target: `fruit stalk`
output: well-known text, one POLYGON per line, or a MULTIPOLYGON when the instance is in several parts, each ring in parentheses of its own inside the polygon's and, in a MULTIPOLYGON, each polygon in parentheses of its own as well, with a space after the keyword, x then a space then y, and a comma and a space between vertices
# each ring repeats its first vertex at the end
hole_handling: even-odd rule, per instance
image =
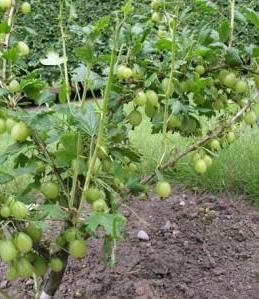
MULTIPOLYGON (((202 139, 193 144, 188 148, 184 151, 180 153, 179 154, 175 159, 171 160, 170 160, 159 167, 158 170, 161 170, 174 167, 177 163, 177 162, 190 153, 196 150, 203 145, 207 143, 207 142, 220 136, 224 131, 232 126, 252 105, 256 100, 259 95, 259 93, 256 93, 252 100, 251 100, 240 110, 229 121, 218 130, 219 131, 215 130, 214 129, 215 133, 210 133, 207 135, 202 139)), ((155 177, 156 173, 154 173, 142 179, 141 183, 145 184, 149 182, 155 177)))

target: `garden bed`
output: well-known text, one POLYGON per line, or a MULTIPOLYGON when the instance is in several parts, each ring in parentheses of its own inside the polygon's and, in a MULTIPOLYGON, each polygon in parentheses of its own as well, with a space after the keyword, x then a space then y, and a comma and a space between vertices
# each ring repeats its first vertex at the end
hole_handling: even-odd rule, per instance
MULTIPOLYGON (((210 194, 197 194, 179 191, 167 200, 162 201, 155 197, 151 197, 148 204, 134 198, 129 205, 129 209, 125 207, 125 213, 128 219, 124 241, 118 244, 117 255, 117 267, 107 269, 101 260, 101 243, 97 240, 89 241, 89 253, 83 261, 69 262, 68 268, 62 284, 55 298, 86 298, 117 299, 121 298, 156 299, 160 298, 177 299, 193 298, 198 299, 254 299, 258 298, 259 290, 259 213, 246 202, 237 200, 236 196, 223 196, 217 197, 210 194), (150 241, 138 241, 137 234, 140 229, 145 230, 150 237, 150 241), (142 221, 131 211, 137 212, 142 221)), ((1 287, 10 294, 17 295, 11 298, 31 298, 33 282, 21 283, 8 283, 1 278, 1 287)))

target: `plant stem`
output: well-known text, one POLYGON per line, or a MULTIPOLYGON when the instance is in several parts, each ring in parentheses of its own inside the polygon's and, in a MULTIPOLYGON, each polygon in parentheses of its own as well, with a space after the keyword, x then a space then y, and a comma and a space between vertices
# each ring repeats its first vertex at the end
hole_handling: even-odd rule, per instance
POLYGON ((112 52, 111 56, 110 67, 109 73, 105 90, 104 94, 103 105, 100 115, 99 125, 96 144, 94 149, 93 154, 90 159, 89 166, 85 182, 83 189, 82 195, 78 211, 78 215, 79 214, 82 207, 84 201, 84 197, 85 193, 89 187, 91 180, 96 161, 99 148, 101 145, 104 133, 105 127, 106 116, 108 111, 108 106, 110 97, 110 93, 113 80, 114 72, 114 68, 116 63, 117 57, 118 45, 118 41, 121 25, 122 24, 117 24, 114 36, 114 43, 112 52))
POLYGON ((64 251, 61 251, 59 255, 59 258, 62 260, 63 264, 63 269, 59 272, 55 272, 51 271, 47 280, 43 288, 43 290, 41 294, 40 299, 51 299, 55 296, 54 295, 59 287, 61 282, 67 265, 68 259, 68 253, 64 251))
MULTIPOLYGON (((4 48, 8 50, 9 44, 11 29, 13 21, 13 17, 15 12, 15 8, 16 2, 15 0, 12 1, 12 6, 9 11, 8 14, 7 23, 10 28, 10 32, 9 32, 5 35, 4 44, 4 48)), ((5 81, 7 76, 7 60, 5 59, 3 59, 2 75, 3 81, 5 81)))
POLYGON ((71 209, 74 205, 76 192, 77 188, 77 184, 79 172, 80 162, 80 156, 81 142, 81 138, 80 134, 78 134, 77 145, 77 154, 75 167, 73 176, 72 185, 71 193, 71 197, 69 201, 69 206, 71 209))
POLYGON ((32 138, 37 146, 38 146, 39 150, 43 154, 45 158, 49 163, 56 177, 63 192, 67 199, 68 201, 70 197, 63 182, 63 180, 56 167, 53 159, 50 155, 47 149, 45 144, 41 141, 36 131, 34 131, 32 137, 32 138))
POLYGON ((62 43, 63 54, 64 62, 64 77, 66 88, 66 94, 67 102, 70 103, 70 90, 69 92, 70 86, 69 82, 68 69, 68 64, 67 62, 68 60, 66 46, 66 36, 63 24, 63 0, 60 0, 60 8, 59 23, 61 35, 62 43))
POLYGON ((177 17, 174 17, 173 21, 173 25, 170 24, 170 19, 168 20, 168 24, 171 35, 172 42, 171 55, 171 67, 168 85, 166 90, 165 93, 165 101, 163 127, 162 131, 163 135, 163 153, 159 162, 158 167, 161 165, 167 152, 168 143, 167 140, 167 130, 169 115, 169 103, 171 95, 171 92, 173 88, 173 82, 175 69, 176 55, 176 35, 177 21, 177 17))
POLYGON ((232 46, 234 34, 235 17, 235 0, 229 0, 230 2, 230 30, 229 47, 231 47, 232 46))

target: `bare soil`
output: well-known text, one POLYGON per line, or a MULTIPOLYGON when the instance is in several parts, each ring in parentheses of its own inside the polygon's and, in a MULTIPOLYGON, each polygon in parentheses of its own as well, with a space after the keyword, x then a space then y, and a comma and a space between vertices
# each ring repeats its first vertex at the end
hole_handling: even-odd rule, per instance
MULTIPOLYGON (((125 209, 125 213, 128 219, 124 240, 118 244, 117 253, 117 265, 113 268, 105 267, 101 258, 101 240, 93 240, 89 242, 89 253, 83 261, 70 261, 62 284, 55 298, 60 299, 85 298, 90 299, 186 299, 190 298, 199 299, 259 299, 259 213, 248 203, 233 196, 223 196, 219 197, 209 194, 197 194, 179 191, 169 199, 162 201, 155 197, 151 197, 148 202, 132 199, 129 207, 136 212, 143 222, 129 209, 125 209), (137 237, 138 230, 145 230, 150 237, 150 241, 140 241, 137 237)), ((24 299, 31 298, 33 281, 8 284, 5 280, 0 279, 0 287, 15 298, 24 299)))

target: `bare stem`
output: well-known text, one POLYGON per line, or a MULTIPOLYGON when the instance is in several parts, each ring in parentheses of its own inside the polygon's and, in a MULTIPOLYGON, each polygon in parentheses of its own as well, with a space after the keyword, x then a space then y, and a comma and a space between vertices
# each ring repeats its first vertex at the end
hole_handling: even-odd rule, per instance
POLYGON ((231 47, 232 46, 234 34, 235 17, 235 0, 229 0, 230 4, 230 30, 229 47, 231 47))
POLYGON ((117 24, 114 36, 114 43, 112 52, 111 57, 109 74, 104 94, 103 105, 100 115, 99 127, 97 137, 96 144, 93 153, 92 157, 90 158, 89 167, 84 185, 81 199, 78 211, 78 215, 80 213, 84 201, 84 197, 83 199, 85 193, 89 187, 93 173, 96 161, 99 148, 101 145, 104 133, 105 127, 105 123, 108 110, 108 106, 110 97, 110 93, 114 74, 114 69, 117 58, 118 45, 119 31, 120 33, 121 24, 117 24))
POLYGON ((61 251, 59 255, 59 258, 62 260, 63 264, 63 269, 59 272, 55 272, 51 271, 47 280, 43 288, 43 290, 41 294, 40 299, 52 299, 54 296, 61 283, 67 264, 68 260, 68 253, 64 251, 61 251))
POLYGON ((60 8, 59 23, 61 35, 63 52, 64 64, 63 62, 64 68, 64 76, 66 88, 66 94, 67 102, 70 103, 70 94, 69 90, 70 88, 68 72, 68 61, 66 45, 66 36, 63 23, 63 0, 60 0, 60 8))
MULTIPOLYGON (((13 17, 15 12, 15 8, 16 2, 15 0, 12 1, 12 6, 9 11, 8 13, 7 22, 8 26, 10 27, 10 31, 5 35, 4 42, 4 48, 8 50, 10 37, 11 31, 11 29, 13 21, 13 17)), ((2 75, 3 81, 5 81, 7 76, 7 60, 5 59, 3 59, 2 75)))
POLYGON ((171 35, 172 42, 171 55, 171 67, 169 80, 168 84, 167 89, 165 92, 165 101, 163 127, 163 131, 162 129, 163 135, 163 151, 162 156, 159 162, 158 167, 162 163, 165 156, 167 152, 168 143, 167 140, 167 130, 169 115, 169 102, 171 94, 171 92, 173 88, 173 81, 175 69, 176 53, 176 37, 177 19, 175 16, 173 20, 172 19, 173 24, 171 24, 171 20, 169 18, 168 23, 168 24, 171 35))
POLYGON ((32 136, 33 139, 35 143, 38 147, 40 151, 44 156, 49 163, 57 179, 62 190, 62 191, 69 201, 69 194, 68 194, 62 178, 60 174, 55 165, 55 163, 53 159, 50 155, 47 149, 45 144, 41 141, 37 133, 38 132, 34 132, 32 136))

